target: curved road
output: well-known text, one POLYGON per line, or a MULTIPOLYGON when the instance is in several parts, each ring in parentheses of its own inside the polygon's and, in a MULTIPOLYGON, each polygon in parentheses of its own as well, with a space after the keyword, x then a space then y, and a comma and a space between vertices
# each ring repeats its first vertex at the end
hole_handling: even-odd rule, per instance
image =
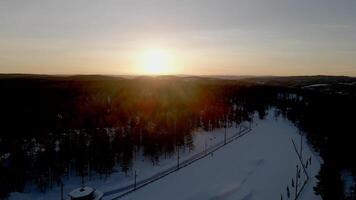
POLYGON ((237 139, 245 135, 251 131, 251 128, 246 127, 242 125, 243 129, 242 130, 226 139, 226 142, 222 141, 210 147, 205 151, 196 154, 185 160, 180 163, 179 162, 179 166, 173 166, 150 177, 136 182, 136 188, 134 183, 114 190, 108 191, 104 193, 104 196, 108 196, 117 194, 118 196, 112 199, 118 199, 136 190, 145 186, 166 176, 172 173, 193 163, 199 160, 216 151, 227 144, 228 144, 237 139))

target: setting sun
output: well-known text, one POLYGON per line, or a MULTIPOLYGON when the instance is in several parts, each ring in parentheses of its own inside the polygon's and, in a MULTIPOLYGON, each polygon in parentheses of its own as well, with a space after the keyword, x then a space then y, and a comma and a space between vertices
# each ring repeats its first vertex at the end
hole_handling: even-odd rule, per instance
POLYGON ((175 72, 174 62, 173 55, 167 51, 162 49, 149 49, 145 51, 144 51, 141 56, 139 60, 140 60, 140 72, 144 74, 153 75, 171 74, 175 72))

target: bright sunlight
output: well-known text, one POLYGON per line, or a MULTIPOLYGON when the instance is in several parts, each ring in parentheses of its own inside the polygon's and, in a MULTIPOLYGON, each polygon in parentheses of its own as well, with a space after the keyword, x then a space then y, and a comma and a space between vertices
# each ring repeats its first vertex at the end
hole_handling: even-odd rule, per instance
POLYGON ((176 72, 175 65, 172 53, 171 53, 166 50, 160 49, 149 49, 145 51, 141 54, 140 61, 140 72, 144 74, 153 75, 159 75, 172 74, 176 72))

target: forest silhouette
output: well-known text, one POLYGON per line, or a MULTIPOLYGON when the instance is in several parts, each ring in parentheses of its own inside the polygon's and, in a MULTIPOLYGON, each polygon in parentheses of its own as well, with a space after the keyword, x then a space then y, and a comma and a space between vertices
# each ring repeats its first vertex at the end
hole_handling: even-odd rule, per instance
POLYGON ((0 100, 1 116, 0 155, 4 155, 0 160, 0 197, 4 198, 14 191, 23 191, 27 184, 36 184, 38 189, 43 192, 61 184, 62 179, 73 174, 85 178, 95 174, 107 177, 114 172, 114 167, 119 165, 124 172, 132 171, 132 162, 135 152, 142 150, 145 156, 150 159, 153 165, 158 164, 160 155, 173 156, 178 147, 194 148, 192 141, 193 135, 198 128, 208 131, 251 120, 256 111, 262 120, 271 107, 275 107, 280 114, 291 121, 305 134, 315 150, 319 152, 324 161, 318 177, 319 182, 314 191, 325 199, 344 199, 343 186, 340 173, 345 168, 355 172, 355 159, 349 154, 355 151, 353 136, 355 129, 353 125, 356 111, 355 96, 334 94, 272 84, 259 84, 255 81, 237 80, 222 80, 210 78, 152 77, 142 77, 128 78, 97 76, 70 76, 66 77, 54 76, 12 76, 0 78, 0 89, 2 93, 0 100))

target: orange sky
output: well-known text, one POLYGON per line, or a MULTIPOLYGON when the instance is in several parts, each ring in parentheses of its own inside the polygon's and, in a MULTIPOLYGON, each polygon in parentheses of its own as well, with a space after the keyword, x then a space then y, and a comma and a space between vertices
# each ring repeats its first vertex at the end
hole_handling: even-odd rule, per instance
POLYGON ((126 0, 101 2, 92 0, 58 1, 35 0, 30 2, 17 0, 0 1, 0 73, 88 74, 145 74, 156 73, 206 75, 304 75, 323 74, 356 76, 356 9, 356 2, 347 0, 334 1, 330 0, 301 0, 297 1, 273 0, 266 2, 262 0, 183 0, 179 1, 165 0, 130 1, 126 0), (156 49, 161 55, 145 56, 151 49, 156 49))

